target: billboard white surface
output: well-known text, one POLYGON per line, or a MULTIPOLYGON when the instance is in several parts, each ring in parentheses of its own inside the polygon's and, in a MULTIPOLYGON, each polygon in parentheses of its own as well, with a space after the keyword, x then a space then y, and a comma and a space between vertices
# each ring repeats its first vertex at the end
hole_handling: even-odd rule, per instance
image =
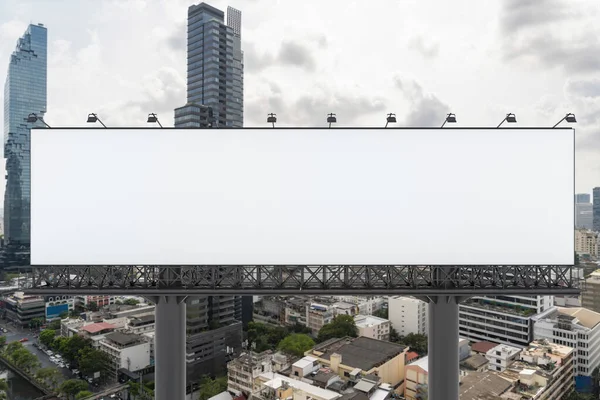
POLYGON ((33 129, 31 131, 31 261, 33 265, 492 265, 568 265, 574 261, 574 131, 569 129, 221 129, 205 130, 171 129, 33 129))

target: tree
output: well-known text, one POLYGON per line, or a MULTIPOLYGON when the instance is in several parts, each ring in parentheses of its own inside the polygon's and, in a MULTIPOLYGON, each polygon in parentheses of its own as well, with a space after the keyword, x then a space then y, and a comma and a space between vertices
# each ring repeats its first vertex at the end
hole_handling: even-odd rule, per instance
POLYGON ((17 341, 13 341, 15 342, 11 342, 6 346, 6 350, 5 350, 8 357, 11 358, 14 352, 19 349, 23 348, 23 344, 17 341))
POLYGON ((401 341, 401 337, 397 331, 392 327, 390 327, 389 341, 395 343, 397 343, 401 341))
POLYGON ((61 344, 60 352, 63 354, 64 358, 71 362, 75 360, 79 354, 80 350, 87 348, 91 348, 91 341, 79 335, 75 335, 67 339, 68 340, 63 344, 61 344))
MULTIPOLYGON (((61 330, 61 322, 60 320, 56 320, 49 323, 51 324, 48 325, 48 329, 59 331, 61 330)), ((61 316, 62 320, 63 318, 62 317, 62 313, 61 316)), ((68 314, 65 317, 65 319, 68 315, 68 314)))
POLYGON ((135 400, 136 397, 140 395, 140 384, 138 383, 133 381, 129 381, 129 389, 128 391, 130 396, 135 400))
POLYGON ((300 357, 304 356, 304 353, 314 347, 315 343, 311 337, 305 334, 290 334, 280 342, 278 346, 278 349, 287 353, 300 357))
POLYGON ((428 350, 428 339, 426 335, 411 333, 401 339, 401 343, 402 343, 410 348, 410 350, 414 351, 422 356, 427 354, 428 350))
POLYGON ((207 400, 212 397, 227 390, 227 377, 220 377, 214 380, 207 376, 204 376, 200 381, 199 400, 207 400))
POLYGON ((91 348, 85 348, 79 351, 78 358, 78 365, 81 372, 89 376, 96 372, 100 372, 101 376, 106 374, 108 370, 110 363, 110 359, 108 355, 104 352, 91 348))
POLYGON ((60 353, 61 353, 68 342, 69 338, 61 336, 56 336, 52 342, 50 347, 54 350, 60 353))
POLYGON ((29 325, 30 328, 34 329, 38 328, 43 325, 45 321, 44 320, 43 318, 38 317, 36 318, 32 318, 34 319, 30 320, 29 325))
POLYGON ((349 315, 340 315, 335 317, 332 322, 324 325, 319 332, 317 340, 320 342, 330 339, 335 338, 342 338, 347 336, 354 337, 358 337, 358 331, 353 317, 349 315))
POLYGON ((11 357, 15 365, 27 371, 29 371, 41 365, 40 362, 36 356, 25 348, 21 346, 21 348, 15 350, 11 355, 11 357))
POLYGON ((7 391, 8 393, 9 387, 7 381, 4 379, 0 379, 0 400, 7 400, 8 398, 7 391))
MULTIPOLYGON (((59 314, 60 319, 65 319, 69 317, 69 311, 65 311, 59 314)), ((60 322, 59 323, 60 325, 60 322)))
POLYGON ((93 393, 87 390, 83 390, 78 393, 77 394, 75 397, 76 400, 84 399, 85 398, 93 395, 93 393))
POLYGON ((7 340, 5 336, 0 336, 0 349, 2 349, 6 346, 6 342, 7 340))
POLYGON ((139 304, 140 303, 139 300, 131 298, 124 300, 123 303, 125 305, 129 305, 134 306, 139 304))
POLYGON ((99 310, 98 304, 96 302, 92 301, 90 301, 87 306, 87 309, 90 311, 95 312, 99 310))
POLYGON ((387 308, 383 308, 373 312, 373 316, 385 319, 388 319, 389 315, 388 309, 387 308))
POLYGON ((79 317, 81 313, 79 311, 75 310, 70 310, 68 314, 68 316, 74 318, 79 317))
POLYGON ((289 333, 285 327, 273 326, 255 322, 248 322, 248 341, 250 345, 254 345, 254 351, 260 352, 271 349, 276 349, 278 345, 289 333))
POLYGON ((70 379, 63 382, 60 387, 60 393, 65 394, 68 400, 73 398, 79 393, 83 391, 88 389, 88 383, 85 381, 77 379, 70 379))
POLYGON ((50 387, 54 390, 56 390, 60 381, 61 381, 63 376, 58 369, 51 367, 42 368, 37 371, 35 376, 38 380, 45 385, 50 387))
POLYGON ((299 323, 296 323, 296 324, 290 327, 289 328, 292 333, 312 334, 312 329, 311 329, 308 327, 299 323))
POLYGON ((52 329, 45 329, 40 333, 39 338, 39 342, 43 344, 44 346, 49 347, 51 346, 56 336, 56 331, 52 329))

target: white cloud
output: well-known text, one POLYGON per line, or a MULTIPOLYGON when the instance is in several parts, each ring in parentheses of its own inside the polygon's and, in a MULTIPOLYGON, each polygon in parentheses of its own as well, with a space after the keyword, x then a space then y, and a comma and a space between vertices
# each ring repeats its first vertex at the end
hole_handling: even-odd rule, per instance
MULTIPOLYGON (((321 1, 215 0, 208 3, 225 11, 228 4, 242 11, 243 47, 245 54, 245 119, 247 126, 266 125, 266 114, 276 112, 279 125, 324 125, 327 112, 338 114, 338 125, 382 126, 388 112, 396 112, 399 124, 439 125, 447 112, 455 112, 461 126, 495 126, 507 112, 516 112, 519 126, 551 126, 569 111, 578 115, 577 135, 585 140, 578 171, 577 190, 587 192, 600 183, 596 160, 600 157, 598 126, 599 109, 595 92, 598 67, 598 15, 600 3, 593 0, 560 1, 540 0, 545 6, 526 0, 509 0, 433 2, 382 0, 376 4, 344 0, 321 1), (399 75, 402 89, 395 83, 399 75)), ((58 3, 33 0, 3 0, 0 4, 0 79, 4 79, 10 53, 29 21, 42 22, 49 28, 48 121, 51 125, 82 126, 88 113, 96 111, 107 124, 145 126, 147 113, 155 111, 166 126, 172 124, 174 108, 186 103, 186 16, 191 0, 101 0, 91 9, 87 1, 67 0, 58 3)))

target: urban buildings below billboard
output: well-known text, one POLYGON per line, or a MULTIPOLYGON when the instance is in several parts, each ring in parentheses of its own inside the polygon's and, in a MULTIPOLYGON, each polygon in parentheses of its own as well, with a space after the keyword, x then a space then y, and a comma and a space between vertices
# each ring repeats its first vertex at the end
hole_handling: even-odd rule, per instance
POLYGON ((600 313, 595 312, 584 308, 568 308, 554 307, 539 315, 534 318, 534 334, 536 339, 545 339, 550 342, 565 346, 572 347, 575 351, 574 356, 575 358, 574 363, 575 375, 591 376, 594 369, 600 366, 600 313))
POLYGON ((589 230, 593 229, 593 203, 576 203, 575 206, 575 228, 580 229, 589 229, 589 230))
POLYGON ((427 303, 409 296, 390 296, 388 299, 388 317, 393 328, 397 331, 400 336, 405 336, 412 333, 426 335, 428 332, 428 307, 427 303))
POLYGON ((585 284, 581 293, 581 306, 597 313, 600 313, 600 268, 590 274, 590 276, 586 279, 585 284))
POLYGON ((110 357, 110 364, 109 371, 118 371, 121 367, 133 372, 143 369, 150 366, 150 342, 143 337, 135 334, 118 332, 114 332, 107 335, 100 343, 100 350, 105 352, 110 357))
POLYGON ((47 29, 41 24, 31 24, 22 37, 18 39, 16 49, 11 55, 4 90, 4 157, 6 161, 6 187, 4 199, 4 236, 7 246, 17 248, 29 246, 30 240, 30 128, 46 126, 40 121, 32 123, 26 121, 31 113, 42 119, 46 112, 47 102, 47 29))
POLYGON ((553 307, 553 296, 475 296, 459 304, 459 329, 460 335, 473 341, 485 341, 522 347, 526 346, 534 339, 532 317, 553 307))
POLYGON ((590 194, 586 193, 584 194, 575 194, 575 204, 590 203, 591 199, 591 198, 590 194))
POLYGON ((389 320, 369 315, 356 315, 354 319, 358 332, 359 336, 361 336, 384 341, 388 341, 390 337, 391 324, 389 320))
POLYGON ((187 61, 188 68, 187 75, 187 102, 212 107, 215 127, 243 127, 243 53, 241 47, 241 12, 231 7, 227 8, 227 25, 225 21, 225 13, 205 3, 189 6, 188 14, 187 61))
POLYGON ((6 296, 4 300, 6 319, 22 327, 26 327, 33 319, 44 319, 46 312, 46 303, 43 297, 27 295, 22 292, 15 292, 14 294, 6 296))
POLYGON ((599 254, 599 233, 590 230, 582 229, 575 229, 575 251, 578 255, 587 259, 597 259, 599 254))
POLYGON ((175 109, 174 112, 174 124, 175 128, 208 128, 212 127, 213 121, 213 114, 212 107, 192 103, 175 109))

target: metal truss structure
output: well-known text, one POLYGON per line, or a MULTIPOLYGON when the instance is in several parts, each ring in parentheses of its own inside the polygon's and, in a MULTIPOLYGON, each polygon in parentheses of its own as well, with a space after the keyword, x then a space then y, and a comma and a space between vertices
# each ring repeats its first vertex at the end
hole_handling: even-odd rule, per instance
POLYGON ((336 266, 303 266, 37 266, 31 267, 27 275, 33 279, 24 280, 26 287, 21 288, 28 293, 44 295, 57 294, 111 294, 153 296, 225 295, 301 295, 326 294, 447 296, 514 295, 567 295, 579 293, 578 280, 572 275, 572 266, 336 266))

